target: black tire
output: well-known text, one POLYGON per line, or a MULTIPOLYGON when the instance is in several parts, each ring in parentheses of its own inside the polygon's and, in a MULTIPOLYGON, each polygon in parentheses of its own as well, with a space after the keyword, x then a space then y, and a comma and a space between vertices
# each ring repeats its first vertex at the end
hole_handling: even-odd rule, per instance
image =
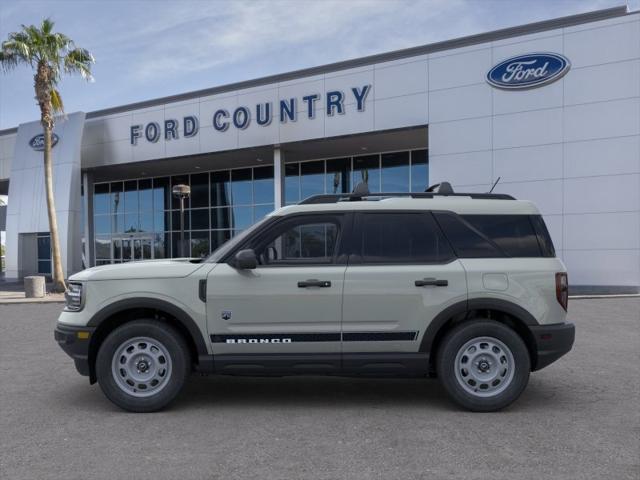
MULTIPOLYGON (((505 408, 519 397, 527 385, 530 372, 530 357, 526 345, 517 333, 507 326, 496 321, 484 319, 475 319, 458 325, 446 334, 437 352, 436 365, 437 373, 440 381, 451 398, 459 405, 468 410, 480 412, 496 411, 505 408), (456 358, 460 352, 462 361, 469 361, 464 359, 466 350, 461 350, 465 345, 480 337, 488 337, 492 339, 496 339, 509 349, 513 359, 512 376, 501 385, 498 378, 498 386, 492 387, 490 382, 479 386, 471 377, 464 378, 464 373, 469 371, 462 367, 456 376, 456 358), (480 391, 478 387, 504 389, 495 393, 480 391), (469 393, 470 389, 475 389, 475 393, 469 393)), ((499 349, 498 359, 502 360, 502 353, 499 349)), ((498 367, 495 371, 499 371, 503 367, 498 367)))
POLYGON ((129 322, 117 328, 109 334, 101 345, 99 349, 96 361, 96 373, 98 382, 102 390, 109 400, 124 410, 141 413, 157 411, 165 407, 172 402, 181 390, 190 372, 191 367, 189 349, 183 336, 173 327, 163 322, 149 319, 142 319, 129 322), (162 389, 145 397, 138 397, 127 391, 118 384, 121 380, 116 380, 112 365, 115 356, 125 342, 138 337, 144 337, 160 343, 170 358, 166 361, 169 366, 167 377, 161 380, 162 389))

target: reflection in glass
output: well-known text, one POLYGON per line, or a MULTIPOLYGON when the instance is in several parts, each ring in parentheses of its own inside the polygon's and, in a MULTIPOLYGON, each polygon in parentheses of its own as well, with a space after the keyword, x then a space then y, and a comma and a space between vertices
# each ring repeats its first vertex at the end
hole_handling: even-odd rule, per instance
POLYGON ((158 233, 154 235, 154 258, 159 259, 166 258, 167 248, 168 243, 169 245, 169 234, 158 233))
POLYGON ((137 186, 137 181, 133 180, 124 182, 124 212, 137 212, 139 209, 138 193, 137 186))
POLYGON ((253 216, 252 207, 234 206, 232 216, 233 221, 232 224, 234 229, 244 229, 252 225, 253 221, 253 216))
POLYGON ((268 204, 270 205, 258 205, 254 207, 254 223, 255 223, 263 218, 274 210, 274 205, 272 204, 268 204))
POLYGON ((301 174, 300 182, 301 200, 305 199, 313 195, 322 194, 325 192, 324 183, 324 161, 318 161, 314 162, 305 162, 300 164, 301 174))
MULTIPOLYGON (((182 184, 189 185, 189 175, 180 175, 176 176, 171 176, 171 187, 182 184)), ((173 209, 180 209, 180 200, 172 195, 171 196, 171 204, 173 209)), ((190 208, 190 198, 186 198, 184 201, 184 208, 190 208)))
POLYGON ((51 257, 50 235, 37 235, 37 251, 38 259, 50 259, 51 257))
POLYGON ((109 184, 95 184, 94 187, 94 191, 93 206, 94 214, 106 214, 110 213, 110 205, 109 184))
POLYGON ((109 236, 96 236, 95 241, 95 252, 96 258, 107 259, 111 259, 111 252, 110 245, 111 241, 109 236))
POLYGON ((112 241, 113 251, 113 256, 114 260, 121 260, 122 258, 122 239, 116 238, 115 237, 112 241))
POLYGON ((231 170, 232 190, 232 201, 234 205, 250 205, 253 203, 252 184, 252 172, 250 168, 246 169, 231 170))
POLYGON ((191 208, 204 207, 209 207, 209 173, 202 173, 200 174, 191 174, 191 208))
POLYGON ((253 185, 254 197, 253 201, 255 204, 272 203, 274 202, 274 175, 272 166, 265 166, 267 167, 254 168, 253 173, 253 185))
POLYGON ((190 211, 191 221, 191 230, 202 230, 209 229, 209 211, 208 207, 203 209, 193 209, 190 211))
POLYGON ((143 179, 138 181, 139 199, 139 211, 149 211, 153 210, 153 200, 152 179, 143 179))
POLYGON ((127 213, 124 214, 124 233, 131 233, 139 231, 139 226, 138 211, 127 213))
POLYGON ((293 204, 300 201, 300 189, 299 166, 299 162, 294 164, 286 164, 285 167, 285 204, 293 204))
POLYGON ((409 152, 397 152, 395 153, 381 154, 382 171, 381 169, 382 192, 409 192, 409 152))
POLYGON ((351 184, 350 180, 351 166, 351 158, 342 158, 340 159, 326 160, 326 178, 325 182, 326 188, 326 193, 330 193, 334 194, 339 193, 347 193, 351 192, 351 184))
POLYGON ((154 217, 154 226, 153 230, 156 232, 162 232, 169 229, 169 213, 162 211, 157 211, 153 213, 154 217))
POLYGON ((171 200, 170 183, 168 177, 163 177, 159 178, 153 178, 153 208, 157 211, 161 210, 170 209, 171 205, 171 200))
POLYGON ((222 172, 211 172, 211 205, 215 207, 218 206, 227 206, 231 204, 230 185, 230 171, 224 171, 222 172))
MULTIPOLYGON (((172 224, 171 226, 173 231, 181 231, 181 214, 180 210, 173 210, 172 213, 172 224)), ((190 221, 190 210, 184 210, 184 229, 185 231, 189 229, 190 221)))
POLYGON ((367 183, 371 193, 380 192, 380 180, 379 155, 367 155, 369 156, 354 157, 353 162, 353 182, 354 188, 361 182, 367 183))
POLYGON ((197 258, 203 258, 209 254, 209 234, 208 230, 203 232, 191 232, 191 252, 190 256, 197 258))
POLYGON ((111 224, 110 226, 111 219, 111 215, 94 215, 94 230, 96 235, 107 234, 111 233, 111 224))
POLYGON ((226 229, 231 228, 231 209, 227 207, 221 208, 215 208, 211 209, 211 229, 226 229))
POLYGON ((154 228, 153 223, 154 217, 153 212, 150 211, 146 212, 140 212, 139 219, 139 230, 143 232, 153 232, 154 228))
POLYGON ((411 152, 411 192, 424 192, 429 185, 428 164, 428 150, 416 150, 411 152))
POLYGON ((213 230, 211 233, 211 251, 216 249, 231 238, 231 230, 213 230))

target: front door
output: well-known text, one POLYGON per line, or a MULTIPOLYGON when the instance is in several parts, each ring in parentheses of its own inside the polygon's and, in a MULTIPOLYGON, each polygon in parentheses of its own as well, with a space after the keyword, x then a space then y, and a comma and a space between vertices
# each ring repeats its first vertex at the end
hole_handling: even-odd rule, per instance
POLYGON ((143 237, 131 236, 114 239, 113 258, 115 262, 126 262, 144 260, 148 260, 153 258, 153 243, 151 237, 143 237))
POLYGON ((256 252, 259 264, 254 270, 239 270, 225 263, 218 264, 209 274, 207 282, 207 307, 208 327, 217 369, 231 371, 245 367, 255 368, 280 366, 298 370, 336 370, 340 368, 340 333, 342 294, 346 262, 340 252, 343 240, 347 215, 337 214, 305 214, 276 220, 268 230, 241 247, 252 248, 256 252), (322 360, 316 354, 326 354, 322 360))
MULTIPOLYGON (((418 354, 421 339, 431 320, 448 305, 467 300, 466 273, 429 212, 386 212, 358 213, 355 217, 353 247, 345 277, 342 332, 345 368, 357 368, 359 359, 370 364, 402 365, 404 358, 412 358, 410 354, 418 354)), ((359 367, 367 367, 363 362, 359 367)))

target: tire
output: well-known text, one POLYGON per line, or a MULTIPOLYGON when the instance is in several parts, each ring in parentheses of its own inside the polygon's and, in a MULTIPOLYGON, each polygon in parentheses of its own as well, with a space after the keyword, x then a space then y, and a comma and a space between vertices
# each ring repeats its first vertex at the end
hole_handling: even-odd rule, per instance
POLYGON ((520 396, 528 382, 530 371, 530 357, 526 345, 514 330, 496 321, 484 319, 475 319, 459 325, 448 332, 441 344, 437 354, 436 363, 437 373, 440 381, 451 398, 459 405, 468 410, 479 412, 497 411, 508 406, 520 396))
POLYGON ((127 323, 117 328, 109 334, 99 348, 96 361, 96 373, 98 382, 106 397, 122 409, 133 412, 151 412, 160 410, 172 402, 181 390, 190 372, 190 358, 188 346, 180 333, 171 326, 156 320, 142 319, 127 323))

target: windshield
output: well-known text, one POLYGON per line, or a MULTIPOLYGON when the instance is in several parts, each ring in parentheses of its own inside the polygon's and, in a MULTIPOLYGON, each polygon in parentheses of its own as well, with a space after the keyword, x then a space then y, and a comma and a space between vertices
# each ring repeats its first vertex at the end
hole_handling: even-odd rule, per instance
POLYGON ((242 242, 253 232, 263 225, 263 224, 271 218, 267 216, 239 234, 221 245, 206 258, 201 262, 216 263, 238 244, 242 242))

